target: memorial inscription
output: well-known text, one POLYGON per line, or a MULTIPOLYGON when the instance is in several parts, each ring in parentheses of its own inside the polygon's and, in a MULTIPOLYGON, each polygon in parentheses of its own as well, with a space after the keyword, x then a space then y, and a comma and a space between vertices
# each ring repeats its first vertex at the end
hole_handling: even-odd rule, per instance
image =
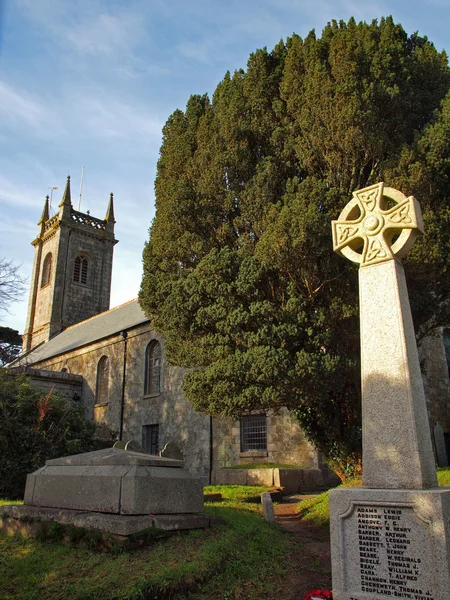
POLYGON ((430 535, 429 524, 417 516, 410 505, 374 505, 354 504, 351 515, 344 519, 344 537, 346 544, 359 558, 359 573, 353 568, 347 579, 347 590, 353 600, 358 600, 365 597, 358 594, 376 594, 381 597, 393 598, 404 600, 433 600, 431 575, 432 567, 426 557, 432 554, 423 550, 430 545, 430 535))

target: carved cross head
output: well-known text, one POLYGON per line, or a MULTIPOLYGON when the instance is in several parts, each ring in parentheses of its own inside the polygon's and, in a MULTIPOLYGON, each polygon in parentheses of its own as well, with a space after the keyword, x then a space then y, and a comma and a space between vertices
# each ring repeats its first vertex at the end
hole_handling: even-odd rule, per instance
POLYGON ((418 234, 423 233, 423 225, 420 206, 416 199, 412 196, 406 198, 404 194, 397 190, 387 187, 383 183, 379 183, 352 193, 354 197, 346 206, 341 213, 338 220, 332 221, 333 243, 333 249, 338 253, 357 263, 361 266, 366 266, 394 259, 401 259, 409 252, 418 234))

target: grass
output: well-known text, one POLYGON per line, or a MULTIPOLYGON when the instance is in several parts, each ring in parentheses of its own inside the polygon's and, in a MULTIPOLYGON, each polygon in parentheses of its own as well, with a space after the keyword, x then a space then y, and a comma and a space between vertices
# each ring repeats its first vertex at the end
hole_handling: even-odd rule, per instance
POLYGON ((0 506, 7 504, 10 505, 14 505, 23 504, 23 501, 19 500, 12 500, 4 499, 0 499, 0 506))
POLYGON ((288 568, 289 537, 275 526, 265 522, 261 516, 261 505, 246 502, 256 494, 268 489, 243 486, 209 486, 204 492, 221 492, 223 502, 206 505, 205 513, 220 518, 222 524, 207 529, 171 534, 146 548, 113 554, 106 554, 83 548, 66 546, 58 542, 44 543, 34 539, 27 540, 0 535, 0 599, 7 600, 146 600, 154 599, 229 600, 244 598, 255 600, 276 593, 288 568))
POLYGON ((229 469, 271 469, 275 468, 284 469, 307 469, 310 467, 305 467, 300 465, 296 465, 279 463, 270 463, 265 462, 261 463, 256 463, 240 464, 224 468, 229 469))
MULTIPOLYGON (((329 511, 328 492, 325 492, 310 500, 301 502, 299 505, 299 513, 302 518, 317 526, 322 528, 329 527, 329 511)), ((438 482, 440 486, 450 486, 450 467, 446 468, 441 468, 437 469, 438 482)), ((354 480, 342 485, 341 487, 356 487, 361 485, 361 480, 354 480)))

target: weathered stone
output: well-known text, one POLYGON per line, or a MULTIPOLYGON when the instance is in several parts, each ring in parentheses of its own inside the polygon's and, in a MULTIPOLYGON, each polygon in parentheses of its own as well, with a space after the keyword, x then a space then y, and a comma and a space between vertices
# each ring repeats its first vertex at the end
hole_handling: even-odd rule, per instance
POLYGON ((273 503, 271 496, 268 492, 262 492, 261 495, 261 501, 263 512, 264 519, 269 522, 275 522, 275 516, 274 512, 273 503))
POLYGON ((127 474, 122 478, 121 509, 121 514, 143 514, 150 513, 157 514, 190 513, 202 512, 204 506, 203 493, 203 484, 200 478, 193 478, 186 470, 161 467, 131 467, 127 474))
POLYGON ((416 490, 379 490, 360 488, 340 489, 329 491, 330 501, 333 577, 333 600, 382 600, 389 598, 416 600, 449 600, 450 578, 448 563, 450 504, 450 489, 416 490))
MULTIPOLYGON (((133 440, 131 440, 126 442, 124 450, 130 451, 144 453, 144 451, 139 443, 133 440)), ((171 458, 173 457, 168 457, 171 458)))
POLYGON ((163 457, 174 459, 182 461, 185 459, 182 452, 176 444, 172 442, 168 442, 160 453, 160 456, 163 457))
POLYGON ((152 528, 156 528, 168 531, 175 530, 203 528, 210 526, 209 518, 205 515, 187 514, 165 515, 122 515, 39 507, 22 505, 5 505, 0 508, 0 531, 9 535, 18 534, 28 537, 34 537, 41 531, 44 523, 56 522, 62 525, 71 525, 88 530, 92 530, 119 536, 136 536, 152 528))
POLYGON ((94 452, 55 459, 47 461, 46 466, 28 476, 24 502, 29 505, 120 514, 163 514, 201 512, 203 508, 203 484, 201 479, 192 477, 187 470, 181 468, 182 462, 174 459, 111 448, 94 452))
POLYGON ((114 443, 113 448, 122 450, 126 450, 125 449, 127 442, 123 440, 119 440, 114 443))
POLYGON ((283 489, 283 494, 292 494, 300 492, 320 491, 324 489, 324 483, 322 471, 318 469, 274 469, 274 485, 283 489))
POLYGON ((270 487, 274 485, 273 469, 268 468, 266 469, 250 469, 246 470, 247 476, 246 485, 261 485, 265 486, 270 487))
POLYGON ((439 467, 444 467, 448 466, 448 460, 446 448, 445 440, 442 428, 440 424, 437 422, 433 429, 433 434, 435 443, 437 462, 439 467))
POLYGON ((153 515, 153 526, 159 529, 168 531, 177 530, 191 529, 204 528, 210 526, 210 520, 206 515, 185 514, 181 515, 153 515))
POLYGON ((233 485, 263 485, 268 487, 275 486, 283 489, 284 494, 291 494, 300 492, 315 491, 320 491, 324 489, 324 483, 323 474, 320 469, 282 469, 278 468, 270 469, 244 469, 219 469, 213 471, 213 483, 217 485, 225 485, 229 484, 233 485))

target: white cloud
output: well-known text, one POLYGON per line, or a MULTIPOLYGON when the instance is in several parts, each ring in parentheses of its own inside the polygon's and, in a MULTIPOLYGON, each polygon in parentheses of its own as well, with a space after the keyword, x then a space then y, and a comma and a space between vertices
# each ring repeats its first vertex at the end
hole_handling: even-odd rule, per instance
POLYGON ((62 39, 72 44, 78 51, 89 54, 98 54, 111 55, 115 53, 130 51, 134 47, 141 35, 142 29, 142 22, 137 15, 126 13, 122 13, 114 16, 105 12, 87 18, 71 27, 66 24, 63 33, 62 39))
POLYGON ((0 81, 0 95, 2 106, 2 111, 0 111, 0 121, 4 127, 10 128, 14 127, 32 129, 41 136, 47 139, 61 135, 63 130, 62 123, 57 114, 30 92, 18 88, 4 81, 0 81))
POLYGON ((139 105, 125 102, 118 99, 111 99, 105 90, 97 89, 96 93, 88 93, 82 92, 76 95, 70 94, 68 98, 69 102, 67 109, 68 113, 76 116, 77 122, 77 130, 81 128, 97 138, 114 138, 134 140, 138 137, 144 137, 153 145, 156 139, 160 139, 163 122, 139 105))

